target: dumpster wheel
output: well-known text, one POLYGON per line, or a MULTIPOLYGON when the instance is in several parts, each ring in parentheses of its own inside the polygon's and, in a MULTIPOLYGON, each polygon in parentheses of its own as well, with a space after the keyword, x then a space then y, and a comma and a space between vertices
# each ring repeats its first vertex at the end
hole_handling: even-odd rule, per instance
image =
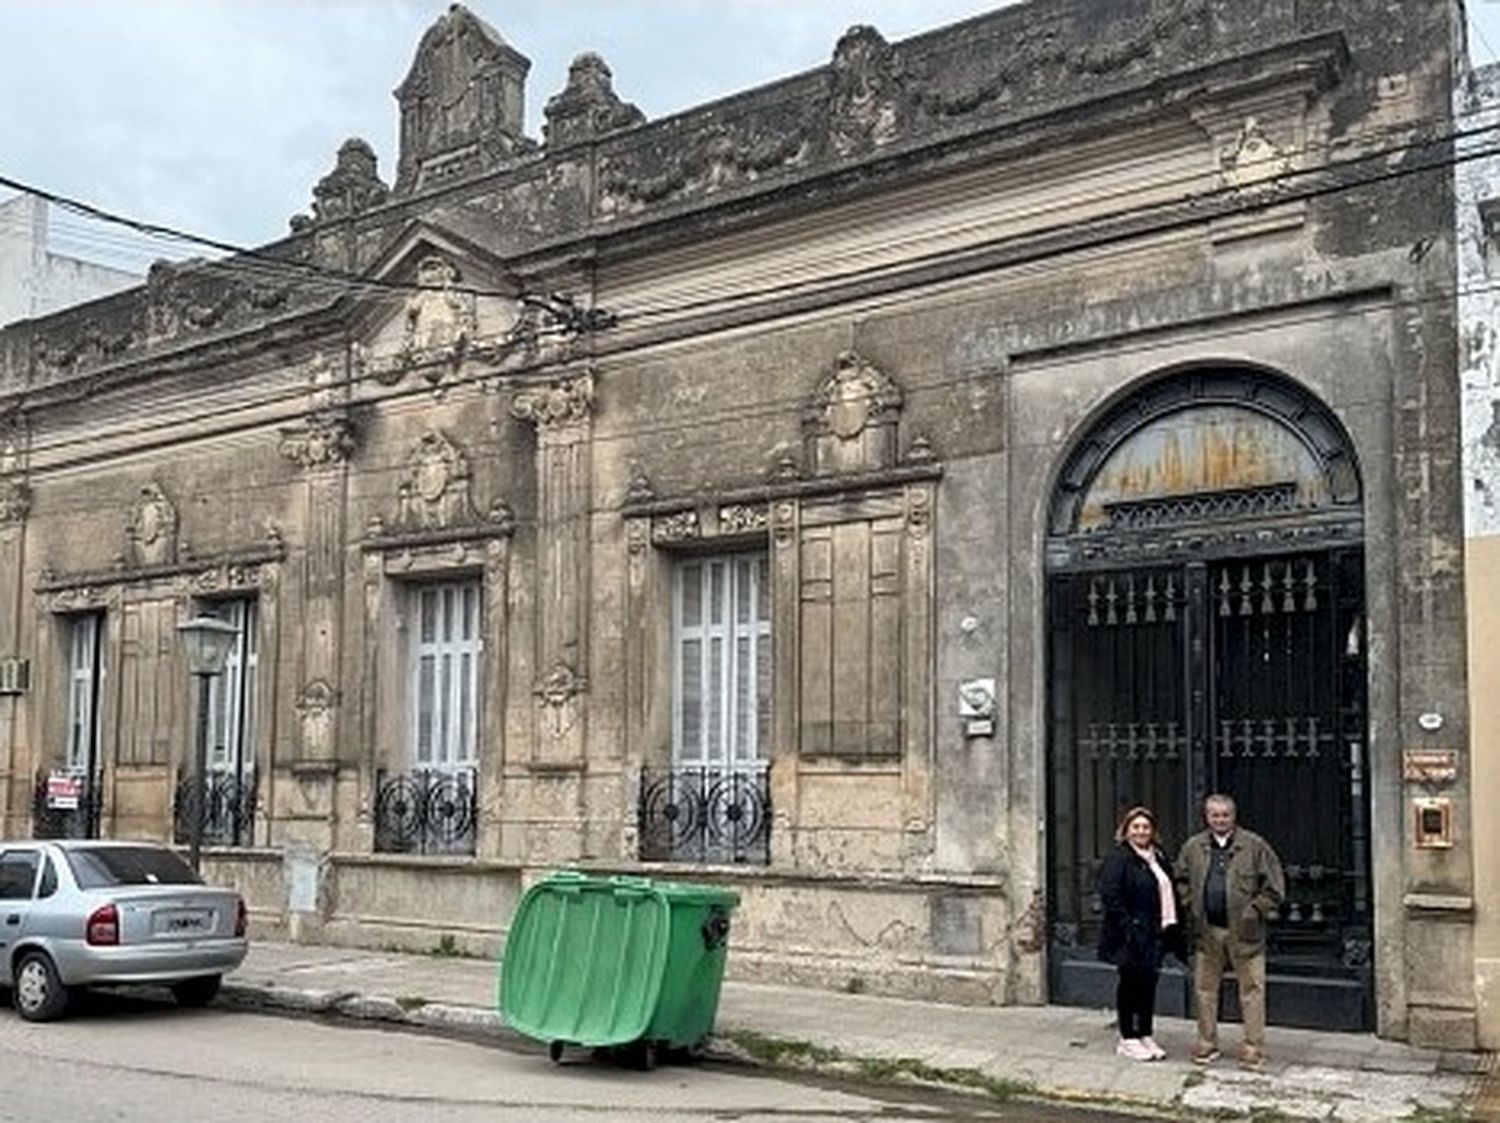
POLYGON ((551 1061, 556 1064, 561 1064, 564 1053, 565 1043, 560 1040, 554 1040, 549 1043, 548 1050, 548 1054, 551 1061))
POLYGON ((634 1067, 641 1071, 650 1072, 656 1068, 658 1060, 658 1051, 656 1043, 651 1040, 643 1038, 626 1046, 626 1060, 634 1067))

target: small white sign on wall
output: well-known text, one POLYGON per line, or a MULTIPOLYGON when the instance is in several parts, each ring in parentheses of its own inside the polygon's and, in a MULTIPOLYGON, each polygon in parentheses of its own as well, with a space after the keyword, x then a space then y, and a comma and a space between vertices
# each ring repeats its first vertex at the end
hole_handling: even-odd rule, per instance
POLYGON ((995 701, 996 683, 994 678, 977 678, 961 682, 958 687, 959 701, 959 715, 964 725, 964 736, 969 737, 985 737, 994 735, 995 701))

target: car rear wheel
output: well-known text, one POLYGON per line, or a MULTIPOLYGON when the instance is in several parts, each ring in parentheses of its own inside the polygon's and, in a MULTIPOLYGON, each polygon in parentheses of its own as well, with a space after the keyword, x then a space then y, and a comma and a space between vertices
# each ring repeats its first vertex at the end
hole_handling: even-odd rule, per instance
POLYGON ((14 1005, 21 1017, 31 1022, 43 1022, 56 1019, 66 1011, 70 998, 70 990, 63 985, 54 965, 48 956, 41 952, 30 952, 23 955, 16 969, 14 995, 14 1005))
POLYGON ((222 979, 218 974, 190 979, 173 985, 171 989, 178 1004, 187 1007, 202 1007, 210 1003, 219 992, 222 979))

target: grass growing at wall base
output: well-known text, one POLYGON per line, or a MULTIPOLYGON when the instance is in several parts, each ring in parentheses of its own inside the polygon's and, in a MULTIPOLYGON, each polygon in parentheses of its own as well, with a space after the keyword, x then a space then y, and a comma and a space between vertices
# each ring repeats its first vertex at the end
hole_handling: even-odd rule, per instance
POLYGON ((1021 1096, 1035 1094, 1035 1086, 1026 1082, 994 1077, 972 1068, 945 1068, 914 1058, 863 1058, 851 1056, 836 1049, 803 1041, 778 1038, 746 1031, 735 1031, 722 1035, 756 1061, 772 1066, 819 1069, 834 1068, 873 1082, 913 1082, 938 1085, 980 1093, 1000 1102, 1007 1102, 1021 1096))

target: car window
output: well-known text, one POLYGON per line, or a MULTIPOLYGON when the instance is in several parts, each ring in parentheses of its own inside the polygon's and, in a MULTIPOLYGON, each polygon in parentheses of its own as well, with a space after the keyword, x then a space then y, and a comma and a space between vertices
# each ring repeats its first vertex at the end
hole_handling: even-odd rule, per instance
POLYGON ((89 889, 125 885, 175 884, 201 884, 200 878, 184 861, 171 851, 157 847, 142 846, 138 847, 97 847, 71 848, 64 851, 75 880, 81 889, 89 889))
POLYGON ((38 855, 32 851, 13 851, 0 854, 0 900, 28 900, 32 897, 38 865, 38 855))
POLYGON ((50 856, 44 855, 43 860, 42 873, 37 892, 37 898, 46 898, 52 896, 58 889, 58 875, 54 862, 50 856))

